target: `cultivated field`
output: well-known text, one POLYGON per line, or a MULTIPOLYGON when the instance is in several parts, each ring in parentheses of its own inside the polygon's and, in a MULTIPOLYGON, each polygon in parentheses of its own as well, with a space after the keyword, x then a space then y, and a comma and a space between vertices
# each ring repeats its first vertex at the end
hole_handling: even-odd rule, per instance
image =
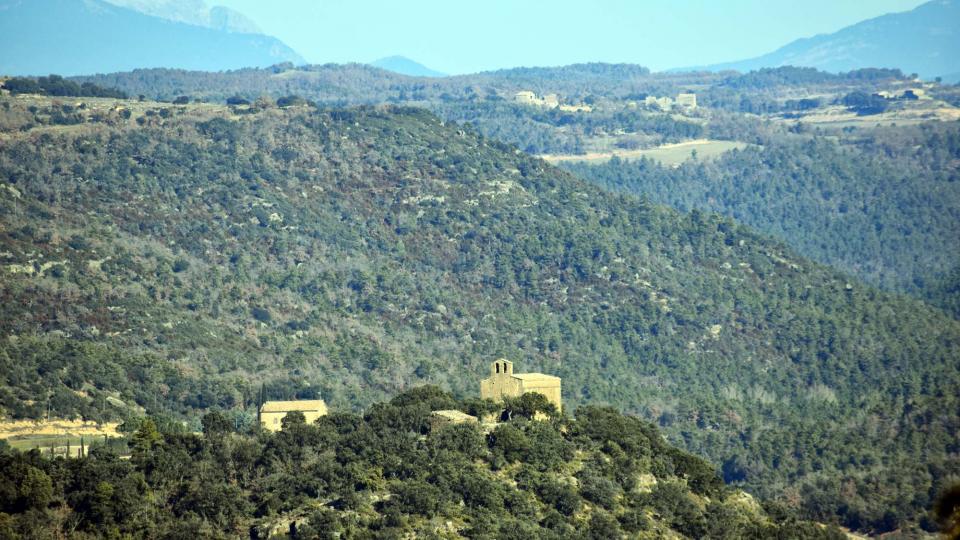
POLYGON ((75 455, 80 448, 81 438, 86 447, 95 442, 102 441, 106 438, 114 438, 122 436, 117 431, 119 423, 110 423, 100 424, 75 420, 55 419, 57 420, 39 421, 22 420, 14 421, 0 421, 0 440, 5 440, 11 447, 21 450, 28 450, 37 448, 49 453, 51 446, 57 454, 67 454, 67 448, 70 448, 70 455, 75 455))
POLYGON ((607 161, 615 156, 621 159, 639 159, 644 157, 655 160, 667 166, 676 166, 693 157, 695 151, 697 159, 711 159, 733 149, 742 149, 749 145, 743 142, 719 140, 699 139, 680 143, 668 144, 654 148, 635 150, 623 150, 607 152, 598 152, 575 155, 542 155, 541 158, 550 163, 569 162, 588 162, 599 163, 607 161))
POLYGON ((904 125, 915 125, 933 121, 950 122, 960 120, 960 108, 954 107, 942 101, 929 100, 904 104, 900 103, 898 107, 879 114, 861 116, 849 111, 845 107, 835 106, 821 108, 810 112, 799 118, 784 118, 776 116, 770 116, 772 120, 788 123, 800 122, 813 125, 822 128, 829 128, 840 129, 852 127, 857 128, 891 124, 904 125))

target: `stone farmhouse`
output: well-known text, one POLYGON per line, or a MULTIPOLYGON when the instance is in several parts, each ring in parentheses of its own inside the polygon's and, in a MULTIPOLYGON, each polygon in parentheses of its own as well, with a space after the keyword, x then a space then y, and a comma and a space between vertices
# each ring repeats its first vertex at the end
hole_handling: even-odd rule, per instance
POLYGON ((557 108, 560 104, 558 94, 548 94, 541 97, 529 90, 517 92, 514 96, 514 101, 519 104, 537 106, 549 108, 557 108))
POLYGON ((281 430, 283 418, 290 412, 301 412, 304 416, 307 423, 312 423, 317 419, 328 414, 327 406, 324 400, 298 400, 296 401, 268 401, 264 402, 259 411, 260 423, 264 429, 275 432, 281 430))
POLYGON ((676 99, 676 105, 681 107, 693 109, 697 108, 697 101, 696 94, 692 93, 679 93, 676 99))
POLYGON ((667 111, 675 108, 693 109, 697 108, 697 103, 696 94, 692 93, 679 93, 675 99, 668 97, 647 96, 644 101, 644 105, 649 108, 656 107, 662 110, 667 111))

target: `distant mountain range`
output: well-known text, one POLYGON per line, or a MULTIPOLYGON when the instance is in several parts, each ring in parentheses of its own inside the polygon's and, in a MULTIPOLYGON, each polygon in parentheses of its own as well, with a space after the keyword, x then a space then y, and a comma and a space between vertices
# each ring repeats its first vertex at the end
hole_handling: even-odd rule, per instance
POLYGON ((778 67, 788 65, 811 67, 830 72, 840 72, 869 67, 899 68, 906 73, 916 73, 925 80, 940 77, 947 81, 960 80, 960 63, 957 59, 960 53, 960 0, 932 0, 910 11, 884 15, 849 26, 834 33, 796 40, 777 50, 762 56, 742 61, 718 64, 701 68, 712 71, 733 70, 744 72, 767 67, 778 67))
POLYGON ((415 61, 403 56, 390 56, 372 62, 371 65, 383 69, 404 75, 420 77, 443 77, 447 75, 429 68, 415 61))
POLYGON ((54 73, 65 75, 89 74, 131 70, 139 68, 160 67, 215 71, 248 67, 264 67, 284 62, 305 63, 302 57, 276 38, 246 31, 256 28, 242 16, 225 8, 202 11, 206 4, 190 2, 149 2, 134 0, 9 0, 0 0, 0 67, 0 73, 7 75, 40 75, 54 73))
POLYGON ((241 13, 223 6, 208 7, 207 3, 203 0, 104 0, 111 4, 168 20, 233 32, 262 34, 261 29, 251 20, 241 13))

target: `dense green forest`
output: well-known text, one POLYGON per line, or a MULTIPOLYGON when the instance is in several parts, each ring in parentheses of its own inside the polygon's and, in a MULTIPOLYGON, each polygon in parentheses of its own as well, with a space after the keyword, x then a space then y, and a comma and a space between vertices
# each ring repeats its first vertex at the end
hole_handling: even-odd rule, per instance
POLYGON ((956 276, 960 265, 960 124, 934 122, 915 126, 880 127, 827 137, 806 135, 769 135, 761 138, 758 145, 729 153, 716 160, 691 160, 676 168, 668 168, 650 160, 613 160, 601 165, 571 164, 566 168, 607 188, 633 193, 682 210, 699 209, 723 214, 773 236, 779 237, 805 256, 824 262, 886 289, 913 293, 959 315, 956 276))
MULTIPOLYGON (((873 93, 884 89, 896 92, 915 84, 896 69, 863 69, 837 74, 789 66, 746 73, 652 73, 636 65, 584 64, 554 68, 523 68, 440 79, 406 77, 359 65, 289 66, 215 74, 169 70, 147 70, 77 79, 169 99, 182 93, 205 99, 254 99, 260 95, 283 96, 297 94, 324 104, 393 103, 424 106, 447 121, 471 124, 481 135, 514 145, 530 154, 581 154, 589 152, 624 152, 700 138, 740 141, 754 146, 716 162, 689 163, 677 171, 653 165, 612 163, 600 168, 573 165, 570 169, 605 186, 647 195, 654 202, 719 212, 781 239, 802 254, 889 290, 907 292, 956 313, 951 274, 960 271, 958 218, 956 122, 836 128, 787 123, 781 118, 832 105, 869 116, 900 105, 873 93), (565 103, 590 103, 594 109, 587 114, 515 104, 513 91, 559 92, 565 103), (703 109, 679 113, 636 106, 648 95, 668 96, 694 89, 703 109)), ((956 88, 935 84, 928 92, 949 101, 956 88)))
MULTIPOLYGON (((917 84, 896 69, 860 69, 845 73, 829 73, 810 68, 786 66, 743 73, 655 73, 636 65, 580 64, 553 68, 521 68, 447 78, 411 78, 359 65, 289 66, 215 74, 169 70, 146 70, 76 79, 86 84, 99 84, 168 99, 184 93, 204 99, 254 99, 259 96, 301 95, 323 104, 396 103, 424 106, 445 120, 472 125, 483 136, 511 144, 530 154, 581 154, 589 152, 624 152, 700 138, 740 141, 754 146, 716 161, 694 161, 676 170, 652 163, 626 163, 616 160, 600 168, 573 164, 569 169, 603 186, 646 196, 652 201, 685 210, 696 208, 721 213, 780 239, 805 256, 827 264, 887 290, 906 292, 957 314, 956 276, 960 269, 957 122, 908 122, 902 125, 863 124, 846 127, 805 123, 801 114, 833 106, 869 116, 903 105, 874 93, 883 90, 897 93, 917 84), (512 92, 529 88, 541 94, 558 92, 565 103, 591 103, 590 114, 515 104, 512 92), (680 113, 635 106, 647 95, 671 96, 681 91, 695 91, 702 109, 680 113), (801 119, 796 123, 783 122, 783 116, 801 119)), ((933 85, 919 91, 956 103, 956 86, 933 85)))
POLYGON ((753 100, 765 110, 784 111, 785 96, 801 91, 836 93, 843 94, 853 89, 869 91, 908 79, 898 70, 864 69, 838 74, 791 66, 763 69, 743 74, 735 72, 669 72, 653 73, 645 67, 627 64, 588 63, 556 67, 517 68, 440 78, 411 77, 361 64, 334 64, 299 66, 280 64, 269 68, 208 72, 167 69, 142 69, 126 72, 75 77, 74 80, 122 90, 129 94, 169 100, 184 94, 220 102, 238 94, 252 100, 263 95, 277 97, 294 93, 325 104, 370 104, 390 101, 421 102, 482 100, 492 95, 526 89, 541 94, 555 92, 572 101, 642 99, 647 95, 674 95, 680 91, 696 89, 700 100, 711 107, 739 112, 761 112, 746 106, 742 99, 753 100))
POLYGON ((629 142, 636 141, 636 145, 651 146, 702 137, 706 132, 703 123, 689 119, 678 119, 666 113, 622 109, 585 114, 551 109, 534 108, 509 102, 488 100, 480 102, 452 102, 433 105, 430 109, 446 120, 461 123, 468 123, 484 136, 514 145, 527 153, 536 154, 583 154, 588 148, 588 140, 617 130, 628 131, 632 136, 629 142))
POLYGON ((3 81, 3 88, 13 95, 22 94, 39 94, 53 96, 101 97, 127 98, 127 94, 115 89, 101 87, 89 82, 80 84, 56 75, 51 75, 47 77, 29 78, 15 77, 3 81))
POLYGON ((520 68, 441 78, 410 77, 362 64, 331 64, 294 67, 291 63, 260 69, 246 69, 215 73, 166 69, 142 69, 129 72, 75 77, 74 80, 122 90, 131 95, 140 95, 167 100, 183 94, 221 102, 236 93, 251 100, 264 95, 277 97, 294 93, 321 103, 368 104, 395 100, 429 102, 445 99, 481 99, 492 93, 529 89, 539 93, 557 92, 572 99, 582 99, 589 95, 620 97, 640 91, 674 91, 682 85, 723 80, 723 76, 714 74, 651 74, 648 69, 639 66, 595 63, 574 65, 555 68, 520 68))
POLYGON ((484 136, 516 145, 523 150, 535 154, 584 153, 589 147, 583 143, 591 138, 619 131, 628 131, 646 147, 704 135, 703 121, 675 118, 668 112, 653 112, 626 108, 620 99, 641 99, 650 93, 675 94, 684 84, 718 80, 718 76, 705 74, 659 75, 654 78, 646 68, 630 65, 584 64, 554 68, 519 68, 472 75, 431 79, 410 77, 359 64, 296 67, 290 65, 217 73, 157 69, 75 78, 85 84, 99 84, 123 89, 129 93, 172 101, 181 96, 217 102, 253 101, 264 96, 275 98, 294 95, 323 105, 334 106, 386 103, 423 106, 448 121, 471 124, 484 136), (541 93, 562 93, 564 103, 606 103, 604 109, 585 114, 520 105, 513 101, 514 92, 528 89, 541 93))
POLYGON ((900 70, 868 68, 842 73, 830 73, 807 67, 784 66, 776 68, 766 68, 746 73, 733 72, 710 86, 699 98, 700 103, 709 107, 733 112, 759 114, 784 112, 818 106, 832 100, 827 96, 837 93, 843 95, 852 90, 872 94, 875 89, 890 83, 897 83, 909 80, 900 70))
POLYGON ((572 406, 607 403, 660 424, 669 440, 718 464, 726 480, 810 518, 873 532, 933 525, 926 516, 935 495, 957 475, 960 323, 912 298, 884 293, 796 255, 788 248, 718 215, 696 211, 682 213, 627 194, 612 194, 512 148, 415 108, 314 109, 308 106, 254 108, 235 112, 228 107, 89 100, 79 124, 61 125, 41 119, 57 105, 48 98, 6 98, 0 108, 6 137, 0 147, 1 282, 0 403, 8 416, 34 418, 45 415, 102 419, 164 414, 198 425, 201 413, 218 408, 235 423, 250 422, 261 383, 271 398, 322 397, 339 410, 357 410, 425 381, 471 397, 491 357, 508 356, 524 370, 554 373, 564 378, 564 399, 572 406))
POLYGON ((665 443, 656 426, 602 407, 582 407, 572 417, 558 415, 547 401, 529 395, 509 403, 510 421, 481 428, 477 423, 428 428, 431 409, 488 410, 493 402, 461 401, 434 387, 420 387, 369 407, 362 415, 337 411, 308 425, 300 412, 288 414, 279 433, 262 432, 254 426, 235 427, 222 412, 209 412, 202 417, 202 434, 184 430, 181 425, 148 418, 128 421, 129 460, 121 460, 115 445, 94 444, 87 457, 50 459, 35 451, 21 453, 0 447, 0 535, 4 538, 263 538, 286 533, 290 539, 455 538, 541 539, 680 538, 778 538, 843 540, 841 530, 799 520, 781 504, 762 505, 742 492, 724 486, 715 469, 705 461, 665 443), (531 420, 533 412, 553 409, 550 421, 531 420))
POLYGON ((119 89, 133 95, 171 101, 183 96, 212 102, 253 101, 266 96, 274 99, 294 95, 325 106, 389 104, 423 106, 448 121, 471 124, 484 136, 506 142, 532 154, 582 154, 600 148, 604 150, 645 148, 703 136, 750 142, 769 127, 757 126, 757 118, 743 114, 789 113, 841 101, 852 90, 870 97, 874 91, 905 83, 904 75, 897 70, 867 69, 838 74, 790 66, 747 73, 654 73, 637 65, 593 63, 547 68, 519 68, 442 78, 410 77, 359 64, 303 66, 284 64, 264 69, 248 69, 217 73, 156 69, 73 78, 78 82, 119 89), (700 103, 711 108, 710 114, 693 113, 689 118, 671 112, 637 107, 647 96, 671 96, 694 90, 700 103), (539 108, 513 103, 514 92, 528 89, 542 95, 556 92, 564 104, 588 104, 593 108, 589 114, 539 108), (612 149, 605 139, 615 134, 612 149))

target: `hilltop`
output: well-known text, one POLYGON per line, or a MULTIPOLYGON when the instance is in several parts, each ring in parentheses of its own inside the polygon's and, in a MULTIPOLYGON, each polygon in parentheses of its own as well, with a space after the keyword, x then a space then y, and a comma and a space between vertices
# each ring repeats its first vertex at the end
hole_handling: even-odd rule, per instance
MULTIPOLYGON (((254 33, 238 33, 222 29, 188 24, 150 15, 100 0, 1 0, 0 5, 0 46, 5 52, 0 59, 0 73, 7 75, 45 75, 51 73, 70 75, 113 72, 139 68, 162 67, 218 71, 248 67, 263 67, 285 62, 305 63, 298 54, 275 38, 254 33)), ((214 17, 229 19, 230 14, 212 13, 214 17)))
POLYGON ((780 505, 762 505, 749 495, 724 486, 715 469, 702 459, 666 444, 655 426, 609 408, 583 407, 572 416, 553 415, 548 421, 530 421, 537 408, 515 403, 511 421, 482 429, 476 423, 429 428, 431 409, 472 409, 494 404, 472 400, 460 401, 434 387, 419 387, 369 407, 362 415, 338 411, 307 424, 301 416, 288 415, 279 433, 267 433, 245 426, 239 430, 219 411, 202 416, 202 433, 188 433, 181 426, 143 419, 125 426, 131 459, 119 460, 117 444, 94 444, 88 458, 49 460, 34 452, 21 454, 0 448, 0 480, 9 488, 0 493, 0 535, 115 536, 202 538, 302 538, 411 537, 536 539, 589 538, 689 538, 780 537, 843 540, 840 529, 799 521, 780 505))

